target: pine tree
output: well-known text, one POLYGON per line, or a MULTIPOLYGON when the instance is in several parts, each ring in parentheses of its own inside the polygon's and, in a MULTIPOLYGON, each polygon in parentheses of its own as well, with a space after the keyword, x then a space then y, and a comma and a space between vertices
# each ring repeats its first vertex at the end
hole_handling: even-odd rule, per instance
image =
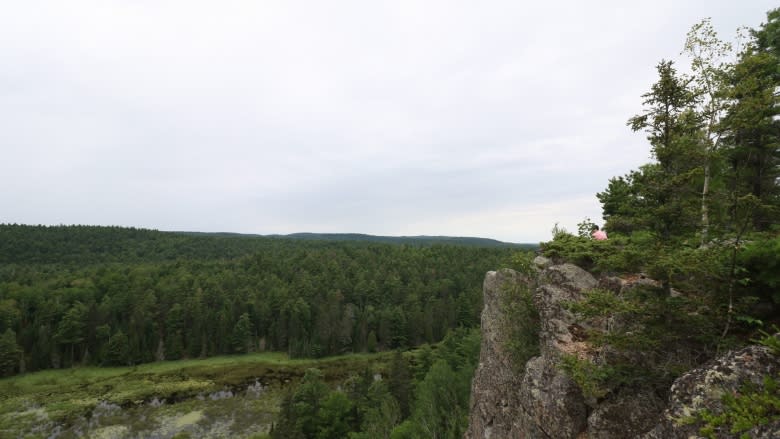
POLYGON ((8 376, 14 374, 19 363, 19 354, 22 352, 17 343, 15 332, 9 328, 0 336, 0 377, 8 376))
POLYGON ((410 412, 410 404, 412 388, 411 375, 408 363, 403 357, 402 353, 398 350, 396 350, 391 361, 388 381, 388 385, 390 392, 396 400, 400 409, 402 419, 408 418, 410 412))
POLYGON ((252 334, 252 325, 248 313, 243 313, 239 318, 233 328, 232 335, 232 346, 233 352, 240 353, 246 353, 250 344, 250 338, 252 334))
POLYGON ((107 345, 105 363, 111 366, 123 366, 128 364, 129 360, 129 344, 127 336, 119 329, 110 339, 107 345))
POLYGON ((87 310, 86 306, 77 301, 68 311, 58 325, 54 338, 59 343, 70 347, 70 365, 73 366, 75 361, 75 347, 84 341, 84 333, 86 326, 86 322, 87 310))
MULTIPOLYGON (((728 185, 735 201, 740 195, 750 194, 756 197, 759 204, 752 217, 754 230, 767 231, 780 215, 780 123, 777 119, 780 114, 780 104, 776 91, 780 84, 780 49, 775 45, 780 39, 780 8, 769 13, 769 22, 753 33, 753 39, 741 54, 739 60, 728 72, 728 85, 725 92, 731 103, 721 125, 729 164, 728 175, 728 185)), ((732 200, 732 212, 737 208, 732 200)))
POLYGON ((329 394, 323 401, 317 417, 318 430, 316 435, 317 439, 341 439, 346 437, 351 430, 353 422, 353 406, 351 402, 343 392, 335 391, 329 394))
POLYGON ((327 385, 322 380, 322 373, 319 369, 307 369, 301 382, 294 393, 292 399, 292 409, 295 420, 295 430, 301 432, 304 438, 315 438, 320 428, 318 421, 319 412, 323 403, 329 392, 327 385))
POLYGON ((376 334, 373 330, 369 332, 367 339, 367 350, 372 353, 377 351, 377 346, 378 344, 376 334))

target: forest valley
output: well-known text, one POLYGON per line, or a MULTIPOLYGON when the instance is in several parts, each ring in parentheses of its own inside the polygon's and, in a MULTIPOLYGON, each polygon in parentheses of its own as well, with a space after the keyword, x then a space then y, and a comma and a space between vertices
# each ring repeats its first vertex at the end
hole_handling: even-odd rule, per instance
POLYGON ((308 241, 268 238, 193 236, 145 230, 83 226, 51 227, 0 225, 4 263, 0 269, 0 319, 3 335, 1 372, 6 375, 16 372, 81 365, 129 365, 147 362, 261 351, 284 351, 294 358, 406 348, 440 341, 450 328, 477 326, 481 304, 480 290, 483 273, 510 257, 511 249, 456 246, 415 246, 346 242, 308 241))
POLYGON ((225 413, 230 405, 249 404, 245 421, 232 420, 230 435, 267 432, 281 409, 281 416, 272 432, 275 437, 295 437, 297 429, 329 429, 325 437, 345 437, 346 433, 394 428, 401 420, 412 417, 412 379, 424 382, 429 370, 434 372, 428 383, 417 387, 417 400, 426 392, 441 405, 439 416, 453 420, 450 429, 464 430, 467 417, 469 385, 479 348, 478 332, 482 277, 488 269, 507 264, 517 246, 481 247, 472 245, 398 244, 243 236, 215 236, 112 227, 0 225, 0 326, 0 373, 8 375, 53 368, 76 368, 79 374, 29 380, 0 380, 0 433, 27 434, 25 428, 51 421, 47 434, 62 425, 71 437, 99 432, 89 421, 92 408, 102 400, 126 414, 121 424, 133 426, 129 435, 155 435, 152 422, 133 422, 151 401, 193 401, 178 406, 225 413), (259 399, 197 402, 197 398, 228 392, 238 394, 255 381, 264 389, 259 399), (53 408, 42 421, 19 413, 20 405, 36 410, 41 406, 53 408), (297 362, 295 358, 317 358, 348 354, 340 360, 297 362), (62 401, 51 396, 52 386, 67 395, 62 401), (358 355, 394 350, 396 356, 358 355), (100 371, 91 366, 135 366, 100 371), (173 374, 169 368, 181 359, 204 359, 183 361, 173 374), (350 393, 332 392, 329 386, 340 386, 350 393), (421 347, 401 357, 399 351, 421 347), (300 390, 289 385, 302 379, 300 390), (239 354, 256 353, 245 361, 239 354), (373 382, 376 374, 389 379, 373 382), (290 415, 307 421, 289 421, 290 415))

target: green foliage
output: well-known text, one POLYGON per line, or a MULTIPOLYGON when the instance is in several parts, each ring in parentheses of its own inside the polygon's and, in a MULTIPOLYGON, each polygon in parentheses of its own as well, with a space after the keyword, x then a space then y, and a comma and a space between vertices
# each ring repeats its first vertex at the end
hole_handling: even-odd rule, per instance
POLYGON ((766 238, 761 237, 747 243, 739 255, 739 263, 744 268, 747 286, 752 288, 760 297, 771 300, 775 304, 780 305, 780 236, 766 238))
POLYGON ((370 331, 368 335, 367 342, 367 351, 370 352, 376 352, 378 343, 377 341, 376 332, 374 331, 370 331))
POLYGON ((277 238, 191 235, 122 228, 1 226, 0 260, 14 260, 13 264, 0 265, 0 331, 15 330, 27 371, 84 364, 124 365, 167 359, 193 358, 245 352, 257 349, 281 351, 295 357, 318 357, 347 353, 406 348, 442 340, 449 328, 478 326, 481 307, 480 288, 485 272, 498 266, 513 253, 513 249, 445 246, 406 246, 360 242, 309 241, 277 238), (108 337, 120 331, 127 340, 108 337))
POLYGON ((651 385, 662 391, 681 373, 697 365, 701 360, 714 354, 722 342, 719 323, 712 315, 710 297, 703 295, 671 296, 661 287, 637 287, 622 294, 607 290, 597 289, 585 292, 583 300, 569 304, 569 309, 586 322, 598 322, 587 331, 588 342, 597 349, 607 347, 611 355, 599 358, 599 367, 593 370, 572 362, 568 367, 586 377, 592 372, 596 376, 598 385, 593 385, 584 379, 585 390, 608 391, 620 385, 631 384, 651 385))
POLYGON ((613 388, 617 373, 615 369, 605 365, 598 365, 586 359, 581 359, 574 355, 566 354, 561 359, 561 367, 566 373, 578 386, 586 398, 592 398, 597 399, 603 397, 613 388))
MULTIPOLYGON (((237 432, 241 432, 242 425, 269 425, 277 416, 284 389, 301 380, 307 369, 314 367, 322 371, 322 380, 330 388, 342 382, 350 375, 366 369, 389 369, 391 354, 356 354, 317 360, 304 360, 292 359, 281 353, 253 354, 224 356, 198 360, 165 361, 129 367, 82 367, 70 369, 39 371, 11 377, 0 380, 0 437, 26 437, 39 424, 34 417, 27 419, 24 414, 35 408, 36 413, 46 414, 53 423, 61 423, 64 429, 80 424, 82 416, 88 417, 93 408, 102 401, 124 407, 121 416, 117 415, 115 422, 103 417, 101 421, 127 425, 140 437, 152 437, 150 430, 155 428, 150 416, 145 422, 140 420, 140 416, 149 416, 152 409, 147 403, 155 398, 169 401, 156 412, 156 419, 166 419, 172 410, 183 414, 204 409, 204 422, 231 419, 237 432), (232 389, 236 397, 219 401, 201 400, 196 396, 232 389), (242 396, 247 385, 254 384, 259 376, 264 388, 258 395, 242 396)), ((322 410, 328 405, 329 394, 321 403, 322 410)), ((84 431, 81 436, 93 437, 84 431)))
MULTIPOLYGON (((586 233, 592 222, 588 219, 579 224, 577 237, 555 226, 552 241, 540 245, 545 255, 555 260, 571 262, 589 270, 633 281, 647 276, 644 288, 587 291, 583 300, 569 306, 587 330, 584 336, 592 349, 592 361, 571 356, 563 358, 563 367, 589 397, 598 398, 623 385, 649 385, 664 393, 678 374, 706 361, 721 350, 747 343, 757 326, 776 321, 780 299, 780 179, 780 107, 776 90, 780 87, 780 8, 769 12, 767 23, 752 31, 743 51, 732 58, 731 46, 719 39, 708 18, 693 26, 686 39, 683 52, 691 57, 691 75, 679 74, 671 61, 661 61, 657 66, 657 80, 643 97, 643 110, 627 122, 633 130, 646 132, 654 160, 610 181, 606 189, 597 194, 611 239, 595 243, 586 233)), ((751 427, 777 418, 775 377, 766 377, 764 391, 747 390, 723 399, 729 409, 719 414, 704 413, 708 425, 702 432, 711 438, 725 432, 744 433, 751 427)), ((778 339, 763 332, 761 342, 777 352, 778 339)))
POLYGON ((3 300, 0 300, 0 332, 4 332, 8 329, 15 328, 21 317, 21 313, 15 300, 11 299, 7 299, 3 300))
MULTIPOLYGON (((301 437, 314 438, 318 436, 323 426, 319 421, 326 417, 320 414, 321 406, 330 391, 327 386, 322 380, 322 373, 317 369, 308 369, 305 374, 301 382, 293 394, 291 402, 292 406, 292 417, 295 430, 301 437)), ((294 433, 291 437, 296 437, 299 435, 294 433)))
POLYGON ((568 309, 575 313, 587 318, 601 317, 602 318, 610 318, 618 314, 624 314, 628 313, 635 314, 641 312, 641 306, 631 301, 625 300, 613 292, 608 290, 596 288, 585 292, 585 296, 583 300, 568 304, 568 309))
POLYGON ((383 381, 376 381, 370 386, 366 403, 363 409, 361 427, 361 431, 349 435, 350 438, 363 438, 367 439, 380 438, 389 438, 393 428, 401 421, 401 411, 397 401, 390 392, 388 388, 388 384, 383 381))
POLYGON ((232 335, 232 344, 234 352, 239 353, 245 353, 249 350, 247 346, 251 344, 250 340, 252 332, 252 325, 248 313, 243 313, 239 318, 233 328, 232 335))
POLYGON ((763 330, 759 330, 759 332, 762 336, 762 337, 754 341, 760 344, 767 347, 771 350, 774 355, 780 356, 780 335, 777 334, 780 333, 780 329, 776 326, 773 327, 775 334, 770 334, 763 330))
POLYGON ((476 329, 468 330, 464 328, 450 332, 434 354, 433 362, 422 380, 416 385, 415 398, 411 416, 407 422, 403 423, 394 429, 391 437, 420 439, 433 437, 446 438, 460 438, 467 426, 471 380, 478 361, 480 342, 479 333, 476 329))
POLYGON ((120 263, 131 264, 183 260, 233 259, 255 254, 268 248, 270 244, 288 243, 293 246, 352 246, 362 247, 377 245, 384 245, 426 248, 445 246, 449 247, 503 250, 522 248, 535 248, 530 244, 511 244, 483 238, 435 237, 391 237, 354 234, 312 234, 302 233, 283 236, 269 236, 220 233, 170 232, 126 227, 74 225, 68 226, 43 226, 0 223, 0 233, 4 237, 0 242, 0 264, 65 264, 80 265, 102 263, 120 263))
POLYGON ((605 262, 616 253, 624 241, 618 237, 603 241, 594 240, 589 237, 576 236, 566 233, 559 233, 554 236, 552 241, 542 243, 541 248, 543 255, 556 261, 564 261, 572 263, 588 270, 600 271, 615 268, 614 266, 605 264, 605 262))
POLYGON ((535 257, 535 253, 530 251, 523 251, 515 253, 510 259, 510 263, 509 266, 516 271, 527 275, 531 275, 534 271, 535 267, 534 268, 533 260, 535 257))
POLYGON ((341 392, 331 392, 324 400, 317 416, 317 423, 319 427, 317 434, 317 439, 340 439, 346 437, 352 428, 353 420, 353 404, 345 394, 341 392))
POLYGON ((460 438, 467 424, 467 406, 463 406, 462 398, 459 397, 461 382, 456 374, 445 360, 435 362, 418 388, 413 419, 418 426, 424 437, 451 438, 460 438))
POLYGON ((506 341, 507 348, 510 353, 513 365, 516 371, 520 373, 528 360, 539 354, 539 341, 540 319, 539 314, 533 302, 533 291, 524 284, 504 285, 499 291, 503 296, 501 301, 504 305, 502 311, 503 319, 499 323, 503 333, 507 334, 506 341))
POLYGON ((750 435, 747 432, 756 427, 766 425, 780 421, 780 387, 778 383, 779 375, 776 379, 765 375, 761 389, 751 385, 746 385, 736 394, 726 394, 722 397, 723 409, 720 413, 714 413, 706 409, 699 412, 697 416, 703 424, 699 431, 703 436, 713 439, 717 437, 721 437, 720 433, 725 432, 733 434, 740 434, 740 438, 749 439, 750 435))
POLYGON ((591 238, 593 231, 599 228, 597 224, 596 224, 589 218, 585 218, 583 221, 577 224, 578 232, 578 236, 582 238, 591 238))
POLYGON ((376 371, 368 368, 350 375, 337 391, 324 387, 317 373, 309 370, 304 378, 282 401, 279 416, 271 437, 286 438, 324 438, 347 437, 352 439, 397 438, 461 437, 466 426, 472 374, 477 364, 480 344, 479 330, 460 328, 450 332, 435 350, 428 347, 405 353, 397 351, 387 358, 381 379, 375 379, 376 371), (409 362, 414 363, 421 378, 413 386, 409 362))
POLYGON ((397 402, 400 411, 400 415, 403 420, 410 415, 410 411, 412 396, 412 382, 411 373, 408 362, 404 357, 400 351, 396 351, 393 356, 390 366, 388 381, 388 386, 390 392, 397 402))
POLYGON ((19 355, 22 351, 18 346, 15 332, 9 328, 0 336, 0 377, 4 377, 13 374, 17 368, 19 361, 19 355))
POLYGON ((128 338, 121 330, 118 330, 110 339, 107 345, 105 357, 105 365, 112 366, 123 366, 128 364, 129 349, 128 338))

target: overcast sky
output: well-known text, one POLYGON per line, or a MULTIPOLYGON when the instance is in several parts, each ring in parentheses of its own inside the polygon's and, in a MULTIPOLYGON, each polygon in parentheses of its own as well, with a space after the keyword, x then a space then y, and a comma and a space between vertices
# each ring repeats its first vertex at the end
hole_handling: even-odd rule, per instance
POLYGON ((595 193, 604 189, 610 177, 623 174, 649 160, 649 148, 642 134, 632 133, 624 122, 641 110, 641 97, 655 80, 655 66, 662 58, 678 60, 688 28, 709 16, 723 39, 731 39, 739 25, 758 26, 777 1, 752 0, 570 1, 229 1, 38 1, 5 1, 0 17, 0 223, 121 225, 169 230, 224 231, 267 234, 301 232, 353 232, 388 235, 447 235, 488 237, 517 243, 547 240, 556 221, 571 231, 585 216, 601 222, 601 211, 595 193))

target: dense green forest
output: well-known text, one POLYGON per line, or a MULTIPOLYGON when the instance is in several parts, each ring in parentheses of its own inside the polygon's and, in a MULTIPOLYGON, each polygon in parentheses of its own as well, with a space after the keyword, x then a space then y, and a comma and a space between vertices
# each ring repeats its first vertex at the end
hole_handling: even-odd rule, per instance
MULTIPOLYGON (((683 53, 691 62, 687 75, 672 62, 663 60, 657 66, 658 79, 643 96, 642 110, 627 121, 630 128, 646 134, 654 160, 627 174, 610 179, 607 188, 596 196, 601 200, 609 241, 591 240, 592 220, 583 220, 575 234, 556 227, 553 240, 542 245, 543 253, 556 259, 572 261, 588 269, 608 275, 624 276, 640 273, 660 282, 660 289, 640 289, 624 296, 597 289, 572 309, 584 317, 604 316, 622 322, 633 322, 620 330, 593 331, 589 339, 598 346, 610 346, 614 354, 590 364, 571 357, 565 366, 590 396, 601 397, 626 385, 650 385, 664 395, 675 378, 728 349, 759 341, 777 345, 768 334, 776 331, 780 312, 780 92, 780 8, 769 12, 767 22, 746 34, 738 48, 719 39, 708 19, 692 27, 685 40, 683 53)), ((747 411, 733 413, 737 423, 745 421, 747 425, 779 418, 780 396, 775 385, 772 395, 756 398, 756 390, 746 390, 738 407, 750 407, 747 411)), ((730 426, 708 424, 707 437, 715 437, 713 431, 727 431, 730 426)), ((780 376, 766 376, 767 383, 780 382, 780 376)))
POLYGON ((288 390, 282 400, 278 419, 269 435, 273 438, 312 438, 335 439, 348 437, 354 439, 393 438, 397 439, 428 438, 460 438, 467 429, 471 380, 479 358, 480 336, 478 329, 460 328, 449 333, 434 351, 427 347, 417 352, 415 362, 411 365, 408 358, 396 350, 382 379, 377 379, 368 371, 353 376, 337 388, 331 388, 325 384, 319 369, 310 369, 296 386, 288 390))
POLYGON ((120 365, 265 350, 284 351, 295 357, 316 357, 344 353, 399 349, 441 341, 450 328, 478 326, 481 303, 481 283, 485 272, 502 264, 512 249, 437 245, 419 246, 343 241, 314 241, 258 237, 192 235, 114 227, 0 225, 0 371, 4 375, 25 371, 81 365, 120 365))

